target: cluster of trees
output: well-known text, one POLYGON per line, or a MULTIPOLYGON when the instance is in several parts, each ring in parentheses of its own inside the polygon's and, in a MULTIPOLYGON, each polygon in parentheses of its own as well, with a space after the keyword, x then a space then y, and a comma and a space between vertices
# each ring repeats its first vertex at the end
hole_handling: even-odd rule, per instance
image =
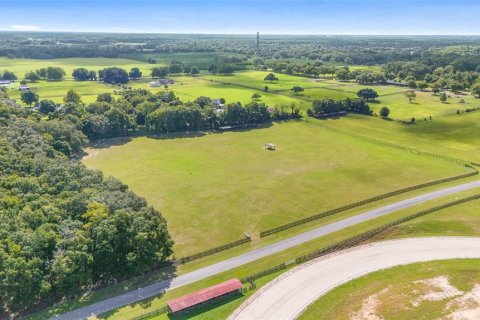
MULTIPOLYGON (((192 102, 181 102, 172 91, 164 90, 154 94, 148 90, 140 90, 128 90, 122 91, 121 96, 116 99, 110 94, 106 93, 98 96, 96 102, 88 104, 82 103, 80 96, 71 90, 64 99, 65 103, 60 110, 50 100, 40 100, 38 111, 50 119, 67 120, 72 123, 90 139, 114 137, 141 131, 149 133, 158 133, 201 130, 213 130, 223 126, 238 125, 301 118, 301 112, 295 105, 285 106, 269 107, 255 99, 250 104, 231 103, 221 108, 209 97, 199 97, 192 102)), ((70 154, 74 152, 72 148, 72 152, 64 152, 70 154)))
POLYGON ((82 81, 96 81, 97 79, 97 72, 94 70, 89 70, 85 68, 78 68, 73 70, 72 75, 75 80, 82 81))
POLYGON ((36 74, 38 75, 39 79, 43 79, 51 81, 58 81, 63 80, 66 74, 63 68, 59 67, 48 67, 46 68, 42 68, 35 71, 36 74))
POLYGON ((7 314, 22 312, 38 303, 79 294, 81 290, 97 284, 142 273, 164 262, 172 253, 172 242, 164 219, 160 213, 147 205, 146 201, 128 190, 127 186, 113 178, 104 178, 100 172, 88 170, 82 163, 66 156, 74 152, 80 152, 87 141, 85 135, 79 130, 75 118, 68 116, 46 120, 40 116, 25 109, 0 104, 0 208, 0 308, 7 314))
POLYGON ((208 67, 208 71, 211 73, 215 74, 230 75, 234 73, 235 69, 231 66, 227 64, 218 65, 214 64, 213 64, 208 67))
POLYGON ((344 100, 325 99, 321 100, 316 100, 312 103, 312 107, 307 110, 307 115, 312 116, 326 114, 332 114, 344 111, 354 113, 360 114, 371 115, 373 112, 365 101, 364 99, 352 99, 348 98, 344 100))
POLYGON ((2 73, 0 73, 0 80, 12 81, 17 80, 17 76, 14 73, 7 70, 6 70, 2 73))
POLYGON ((364 89, 362 89, 357 92, 357 96, 360 98, 362 98, 368 101, 372 101, 379 97, 378 93, 375 90, 368 88, 364 89))
POLYGON ((98 75, 99 80, 103 81, 103 82, 111 84, 123 84, 128 83, 129 79, 129 75, 127 71, 121 68, 115 67, 110 67, 99 70, 98 75))

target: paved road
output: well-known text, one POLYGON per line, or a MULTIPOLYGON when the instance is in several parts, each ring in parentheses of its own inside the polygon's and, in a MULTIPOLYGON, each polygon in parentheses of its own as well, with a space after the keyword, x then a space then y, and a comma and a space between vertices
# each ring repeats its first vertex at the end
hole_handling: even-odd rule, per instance
POLYGON ((119 295, 88 306, 83 307, 56 317, 54 318, 63 320, 84 319, 93 314, 97 315, 131 303, 139 301, 159 294, 165 291, 184 286, 209 277, 235 268, 264 257, 274 254, 317 238, 354 225, 403 209, 434 199, 444 196, 471 189, 480 187, 480 181, 475 181, 429 193, 402 201, 376 209, 329 224, 266 246, 203 268, 189 273, 184 274, 172 279, 160 282, 119 295))
POLYGON ((313 302, 333 289, 347 282, 376 271, 400 265, 437 260, 469 258, 480 258, 480 238, 442 237, 422 238, 386 241, 365 245, 319 258, 295 268, 275 279, 260 290, 245 302, 230 316, 228 320, 266 320, 271 319, 280 320, 295 319, 313 302))

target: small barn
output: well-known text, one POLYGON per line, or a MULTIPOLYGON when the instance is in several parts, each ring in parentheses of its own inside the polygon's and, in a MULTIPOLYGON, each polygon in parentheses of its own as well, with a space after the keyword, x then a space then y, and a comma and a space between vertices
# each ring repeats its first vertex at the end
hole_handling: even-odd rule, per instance
POLYGON ((20 85, 19 88, 20 91, 26 91, 30 90, 30 87, 27 85, 20 85))
POLYGON ((157 81, 153 81, 149 83, 149 86, 152 87, 159 87, 162 85, 157 81))
POLYGON ((169 301, 168 300, 167 304, 169 312, 173 314, 186 311, 226 296, 238 292, 242 289, 242 283, 237 279, 231 279, 225 282, 200 290, 192 293, 169 301))
POLYGON ((2 87, 6 87, 12 84, 13 83, 9 80, 0 80, 0 86, 2 87))

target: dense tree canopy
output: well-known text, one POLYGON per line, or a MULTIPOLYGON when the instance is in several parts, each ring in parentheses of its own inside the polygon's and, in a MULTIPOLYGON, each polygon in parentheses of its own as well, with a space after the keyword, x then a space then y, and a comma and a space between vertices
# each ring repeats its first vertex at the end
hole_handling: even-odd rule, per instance
POLYGON ((128 82, 129 80, 129 76, 126 70, 116 67, 111 67, 100 70, 98 73, 99 79, 106 83, 113 84, 124 84, 128 82))
POLYGON ((92 70, 90 70, 90 71, 85 68, 78 68, 73 70, 72 75, 75 80, 81 81, 85 81, 89 80, 94 81, 98 78, 97 77, 96 71, 92 70))
POLYGON ((172 254, 172 241, 168 233, 165 220, 159 212, 147 206, 146 201, 129 191, 127 187, 114 178, 104 178, 100 172, 90 171, 77 160, 69 159, 68 156, 79 152, 86 143, 86 137, 67 119, 42 120, 19 108, 2 105, 0 115, 0 213, 0 305, 6 313, 18 312, 47 298, 57 298, 79 293, 79 288, 86 288, 98 282, 135 275, 163 262, 172 254))

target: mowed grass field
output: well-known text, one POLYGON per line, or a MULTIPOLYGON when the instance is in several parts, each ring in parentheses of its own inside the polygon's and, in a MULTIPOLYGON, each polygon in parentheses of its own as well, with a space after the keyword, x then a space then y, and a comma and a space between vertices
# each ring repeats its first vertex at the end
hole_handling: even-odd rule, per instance
POLYGON ((460 115, 455 114, 437 118, 432 121, 422 122, 415 125, 405 125, 384 120, 374 117, 368 117, 352 115, 341 120, 341 122, 330 120, 321 122, 325 125, 342 128, 347 131, 381 140, 399 144, 425 151, 442 154, 475 162, 480 163, 480 137, 478 133, 480 129, 480 111, 469 113, 464 113, 460 115))
MULTIPOLYGON (((463 308, 454 299, 475 290, 475 286, 480 285, 480 259, 466 259, 464 260, 455 260, 439 261, 402 266, 374 273, 350 282, 334 290, 318 300, 298 318, 302 320, 324 319, 339 320, 362 319, 370 319, 366 316, 354 318, 367 309, 363 304, 368 304, 371 319, 385 319, 398 320, 421 319, 425 320, 442 319, 477 319, 473 317, 446 318, 450 313, 463 308), (454 296, 446 297, 437 301, 428 300, 420 302, 418 306, 411 305, 417 297, 433 292, 430 298, 443 293, 441 288, 417 282, 438 277, 447 277, 449 284, 462 292, 454 296)), ((462 305, 466 308, 478 308, 478 301, 472 303, 475 299, 462 305)), ((474 312, 469 315, 474 317, 474 312)))
MULTIPOLYGON (((250 102, 253 93, 260 93, 262 97, 261 101, 271 106, 295 103, 303 110, 308 109, 314 100, 330 98, 337 99, 356 98, 357 92, 361 89, 370 87, 377 91, 380 96, 377 101, 369 103, 376 114, 383 105, 391 109, 390 118, 408 121, 412 118, 423 120, 456 113, 457 111, 480 106, 480 101, 469 94, 458 95, 451 93, 447 103, 441 103, 439 96, 435 96, 430 92, 417 91, 417 99, 410 104, 404 94, 409 89, 400 87, 379 85, 367 86, 355 83, 341 82, 330 79, 313 79, 289 75, 277 74, 278 81, 263 81, 269 71, 242 71, 230 76, 203 74, 198 77, 172 77, 177 83, 169 87, 183 100, 188 101, 194 100, 199 96, 208 96, 212 98, 224 98, 229 102, 238 102, 246 103, 250 102), (295 86, 302 86, 306 91, 296 95, 290 89, 295 86), (264 92, 265 85, 269 87, 268 92, 264 92)), ((83 82, 71 81, 71 74, 74 68, 84 67, 91 70, 97 70, 111 66, 116 66, 129 70, 134 67, 140 68, 146 78, 135 81, 130 81, 126 86, 134 88, 145 88, 155 92, 162 89, 148 87, 150 71, 155 66, 169 64, 173 59, 190 64, 196 64, 202 66, 220 61, 222 56, 210 54, 195 54, 166 54, 154 56, 158 64, 149 64, 145 61, 150 55, 130 57, 141 60, 122 58, 74 58, 45 60, 0 58, 0 71, 5 70, 14 71, 21 80, 26 72, 36 70, 43 67, 53 66, 65 68, 66 76, 70 80, 55 82, 42 81, 30 84, 33 90, 38 93, 41 99, 49 99, 61 104, 64 96, 68 90, 73 89, 81 94, 85 103, 90 103, 94 101, 99 93, 108 92, 112 93, 120 88, 102 83, 87 81, 83 82)), ((8 90, 9 95, 20 102, 20 93, 17 83, 8 90)))
POLYGON ((240 132, 212 133, 198 136, 174 135, 154 138, 146 137, 122 140, 108 140, 103 147, 88 149, 90 155, 83 160, 89 168, 101 170, 106 174, 117 177, 163 213, 169 224, 169 228, 176 242, 175 253, 179 256, 196 252, 241 238, 245 232, 255 236, 259 231, 280 225, 328 209, 334 208, 389 191, 466 172, 466 168, 363 141, 323 129, 316 120, 273 124, 271 127, 240 132), (267 141, 277 144, 277 152, 264 151, 264 145, 267 141))
POLYGON ((63 68, 66 74, 66 78, 72 78, 72 71, 77 68, 81 67, 97 71, 107 67, 119 67, 129 71, 132 67, 137 67, 145 73, 145 75, 149 75, 151 68, 155 67, 156 65, 141 61, 132 59, 118 58, 75 58, 53 59, 9 59, 5 57, 0 57, 0 71, 8 70, 14 72, 17 76, 19 80, 23 79, 25 73, 39 69, 49 67, 59 67, 63 68))

